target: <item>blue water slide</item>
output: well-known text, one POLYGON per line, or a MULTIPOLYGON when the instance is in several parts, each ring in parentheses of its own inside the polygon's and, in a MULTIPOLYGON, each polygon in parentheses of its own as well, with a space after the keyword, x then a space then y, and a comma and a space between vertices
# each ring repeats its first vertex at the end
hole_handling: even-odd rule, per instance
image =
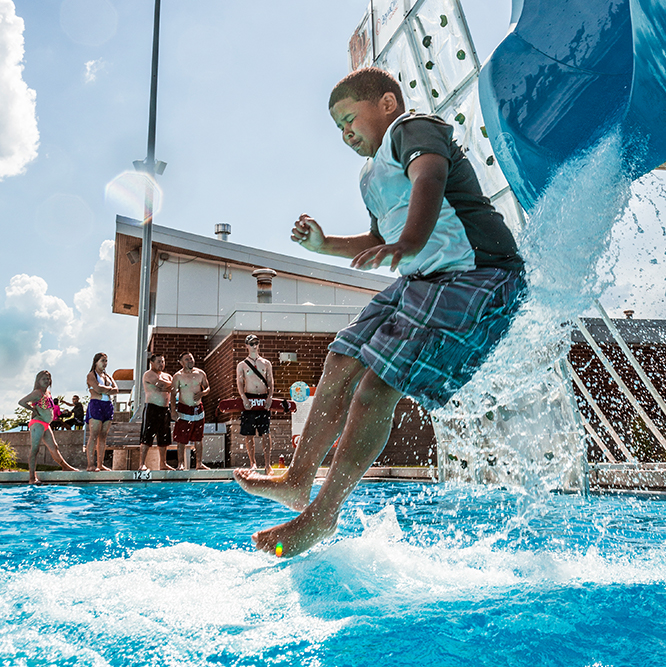
POLYGON ((570 157, 590 146, 611 130, 619 129, 623 137, 625 170, 634 179, 666 162, 666 0, 514 0, 511 31, 495 50, 481 70, 479 81, 480 100, 487 131, 497 158, 508 181, 521 204, 528 211, 547 185, 553 172, 570 157))

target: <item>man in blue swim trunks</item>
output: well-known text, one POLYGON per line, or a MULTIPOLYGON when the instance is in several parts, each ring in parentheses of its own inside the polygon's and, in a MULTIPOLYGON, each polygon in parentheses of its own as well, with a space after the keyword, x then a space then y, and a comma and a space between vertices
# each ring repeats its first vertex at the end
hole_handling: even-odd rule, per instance
POLYGON ((367 160, 361 174, 361 193, 371 218, 370 231, 354 236, 328 236, 311 216, 301 215, 293 228, 291 239, 314 252, 352 258, 352 268, 368 269, 386 265, 402 274, 395 283, 377 295, 348 327, 340 331, 331 345, 311 411, 290 467, 283 475, 264 476, 249 470, 235 470, 236 479, 247 492, 276 500, 301 513, 291 521, 252 535, 258 549, 291 557, 334 533, 342 504, 387 443, 395 406, 403 395, 411 396, 429 410, 443 406, 472 376, 509 328, 524 291, 523 264, 512 236, 502 217, 483 195, 474 170, 453 137, 453 128, 437 117, 407 114, 398 82, 381 69, 365 68, 350 74, 333 88, 328 107, 345 143, 367 160), (339 436, 336 451, 328 474, 316 498, 310 504, 310 492, 319 464, 339 436))

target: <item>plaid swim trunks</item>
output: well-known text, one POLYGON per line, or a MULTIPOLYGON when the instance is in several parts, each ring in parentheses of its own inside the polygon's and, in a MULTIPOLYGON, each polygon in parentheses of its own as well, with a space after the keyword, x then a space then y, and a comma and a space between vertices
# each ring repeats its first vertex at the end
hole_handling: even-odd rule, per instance
POLYGON ((349 326, 339 332, 329 347, 331 351, 358 359, 392 387, 416 400, 429 410, 441 407, 468 381, 501 339, 516 313, 526 289, 526 284, 522 272, 493 268, 481 268, 470 271, 441 273, 427 278, 400 277, 395 283, 376 295, 349 326))

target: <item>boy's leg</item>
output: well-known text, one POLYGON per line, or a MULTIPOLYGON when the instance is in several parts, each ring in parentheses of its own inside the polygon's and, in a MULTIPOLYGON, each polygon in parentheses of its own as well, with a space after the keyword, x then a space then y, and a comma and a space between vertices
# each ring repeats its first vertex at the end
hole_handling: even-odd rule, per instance
POLYGON ((330 352, 327 357, 323 373, 316 392, 311 410, 289 468, 281 475, 261 475, 255 472, 241 469, 234 471, 234 476, 243 489, 250 493, 272 499, 298 511, 302 510, 309 504, 310 490, 319 466, 342 430, 355 388, 366 369, 358 360, 341 354, 330 352))
POLYGON ((317 496, 309 506, 295 519, 279 526, 256 533, 253 537, 257 548, 274 554, 277 543, 281 543, 284 556, 292 556, 305 550, 332 534, 335 530, 339 513, 344 502, 367 470, 384 448, 389 437, 395 407, 402 394, 388 385, 368 368, 353 395, 347 419, 329 472, 317 496))

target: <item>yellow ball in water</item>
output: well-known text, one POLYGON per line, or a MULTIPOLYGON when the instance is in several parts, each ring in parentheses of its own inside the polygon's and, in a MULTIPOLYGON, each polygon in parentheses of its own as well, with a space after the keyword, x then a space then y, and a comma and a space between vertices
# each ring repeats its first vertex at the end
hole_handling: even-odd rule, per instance
POLYGON ((280 543, 278 542, 275 549, 275 553, 277 557, 281 557, 282 555, 283 550, 282 543, 280 543))

